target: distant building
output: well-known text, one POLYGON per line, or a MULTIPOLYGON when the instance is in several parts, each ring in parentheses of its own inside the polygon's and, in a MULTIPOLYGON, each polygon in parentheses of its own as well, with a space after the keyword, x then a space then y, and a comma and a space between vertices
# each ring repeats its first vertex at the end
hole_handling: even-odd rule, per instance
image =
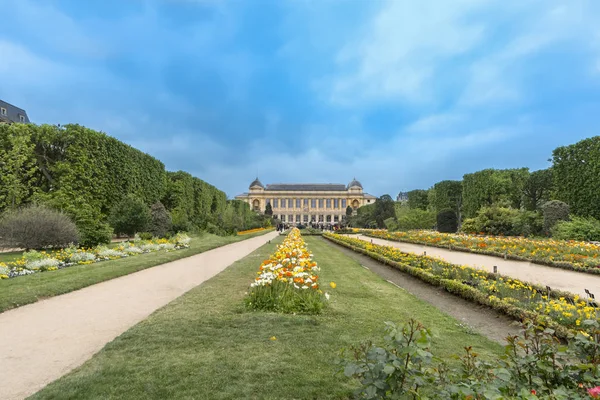
POLYGON ((408 200, 408 192, 400 192, 397 197, 396 200, 398 202, 407 202, 408 200))
POLYGON ((9 123, 7 124, 16 123, 29 123, 30 121, 25 110, 17 107, 4 101, 0 100, 0 123, 9 123))
POLYGON ((285 223, 294 224, 313 224, 330 225, 340 223, 346 216, 346 210, 349 205, 355 212, 359 207, 376 202, 375 196, 363 192, 362 184, 355 179, 347 185, 341 184, 269 184, 265 186, 257 178, 249 185, 249 193, 244 193, 235 197, 248 203, 252 209, 258 212, 264 212, 267 204, 271 204, 274 217, 285 223))

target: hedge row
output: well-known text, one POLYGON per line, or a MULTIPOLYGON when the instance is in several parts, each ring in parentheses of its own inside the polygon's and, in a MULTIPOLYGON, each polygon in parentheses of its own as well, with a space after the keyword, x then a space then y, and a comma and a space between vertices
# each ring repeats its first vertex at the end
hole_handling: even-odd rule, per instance
MULTIPOLYGON (((418 268, 392 260, 373 252, 352 245, 339 238, 326 233, 325 238, 335 243, 372 258, 386 265, 392 266, 402 272, 406 273, 427 283, 444 289, 449 292, 477 304, 489 307, 518 321, 522 321, 529 320, 535 323, 554 329, 558 337, 567 338, 571 331, 566 327, 560 324, 548 317, 532 311, 521 308, 501 299, 490 297, 473 287, 453 279, 445 279, 418 268)), ((552 291, 549 296, 556 299, 562 298, 567 298, 574 299, 572 293, 557 291, 552 291)), ((507 279, 513 279, 509 277, 488 272, 486 276, 496 279, 500 277, 507 279)), ((540 292, 545 292, 545 288, 539 285, 529 284, 534 288, 540 292)))
POLYGON ((183 172, 168 173, 162 162, 108 135, 77 125, 62 126, 25 124, 0 124, 0 212, 33 202, 39 202, 64 211, 74 219, 85 237, 106 229, 106 217, 112 207, 127 194, 132 194, 140 198, 148 205, 160 201, 181 220, 200 226, 224 210, 227 202, 225 193, 203 181, 183 172))

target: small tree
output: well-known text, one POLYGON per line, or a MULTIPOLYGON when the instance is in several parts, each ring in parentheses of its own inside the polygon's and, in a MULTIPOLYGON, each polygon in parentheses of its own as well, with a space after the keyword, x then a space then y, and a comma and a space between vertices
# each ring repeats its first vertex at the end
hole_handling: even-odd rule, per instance
POLYGON ((138 232, 145 231, 147 228, 151 220, 151 216, 150 211, 144 202, 136 196, 128 195, 115 205, 111 211, 109 219, 109 222, 117 234, 123 234, 131 236, 138 232))
POLYGON ((457 216, 455 211, 451 209, 447 209, 442 211, 437 214, 437 227, 439 232, 446 233, 455 233, 458 228, 458 221, 457 216))
POLYGON ((161 202, 157 202, 151 206, 150 212, 151 216, 151 220, 149 228, 149 232, 153 234, 153 236, 160 237, 165 237, 172 228, 172 221, 170 215, 164 206, 161 202))
POLYGON ((353 209, 349 204, 346 209, 346 212, 345 213, 347 218, 349 219, 353 214, 353 209))
POLYGON ((77 243, 79 238, 79 234, 75 224, 71 220, 68 216, 58 211, 39 205, 32 205, 13 211, 8 211, 0 220, 0 247, 7 248, 41 249, 46 248, 63 248, 73 243, 77 243))
POLYGON ((273 214, 273 212, 272 207, 270 203, 267 203, 265 210, 265 215, 269 216, 270 218, 273 214))
POLYGON ((569 206, 565 203, 561 201, 557 200, 553 200, 545 203, 542 207, 544 218, 544 231, 548 236, 551 232, 552 228, 555 226, 558 221, 565 220, 569 220, 569 206))

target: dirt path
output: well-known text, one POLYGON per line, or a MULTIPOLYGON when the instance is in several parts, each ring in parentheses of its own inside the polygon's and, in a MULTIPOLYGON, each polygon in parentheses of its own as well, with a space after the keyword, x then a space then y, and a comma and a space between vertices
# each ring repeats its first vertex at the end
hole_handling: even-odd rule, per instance
POLYGON ((594 275, 552 267, 545 266, 529 262, 509 260, 497 257, 444 249, 440 248, 374 238, 361 235, 348 235, 377 244, 393 246, 403 251, 418 254, 426 253, 430 256, 438 257, 452 263, 471 266, 486 270, 493 271, 493 266, 497 266, 499 273, 525 281, 551 287, 551 288, 574 293, 585 297, 585 288, 600 297, 600 275, 594 275))
POLYGON ((353 251, 345 247, 323 239, 343 253, 359 262, 363 266, 396 286, 431 304, 438 309, 460 321, 463 330, 476 332, 503 345, 506 344, 505 338, 510 335, 519 334, 518 326, 513 325, 513 320, 489 308, 480 306, 447 292, 442 289, 428 284, 420 280, 381 263, 365 255, 353 251))
POLYGON ((276 231, 264 235, 228 245, 187 258, 168 263, 98 284, 73 292, 4 312, 0 317, 0 399, 21 399, 36 392, 47 384, 64 375, 90 358, 106 344, 156 310, 220 272, 278 235, 276 231))

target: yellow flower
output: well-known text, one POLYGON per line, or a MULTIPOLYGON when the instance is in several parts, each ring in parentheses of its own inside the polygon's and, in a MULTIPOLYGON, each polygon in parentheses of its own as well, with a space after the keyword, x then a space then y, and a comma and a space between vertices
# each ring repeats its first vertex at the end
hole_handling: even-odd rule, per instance
POLYGON ((276 336, 271 336, 273 337, 270 337, 271 342, 272 341, 276 341, 277 340, 276 336))
POLYGON ((334 289, 335 289, 337 285, 336 284, 335 282, 330 282, 330 287, 334 289))

